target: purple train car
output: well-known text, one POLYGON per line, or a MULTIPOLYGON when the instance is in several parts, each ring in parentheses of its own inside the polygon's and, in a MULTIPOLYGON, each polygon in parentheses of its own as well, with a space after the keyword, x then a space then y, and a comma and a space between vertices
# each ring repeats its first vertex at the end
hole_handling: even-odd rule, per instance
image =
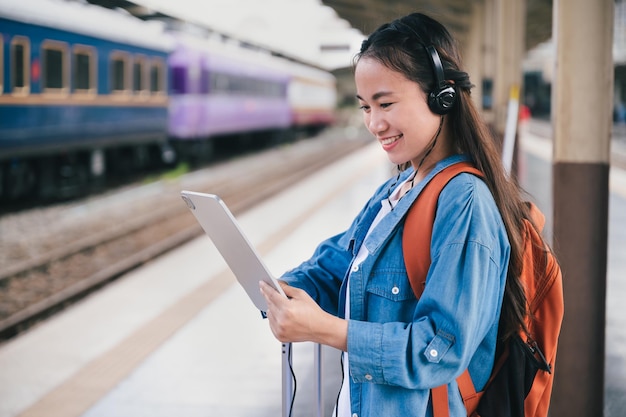
POLYGON ((192 152, 197 155, 199 148, 192 146, 210 143, 208 139, 215 136, 254 132, 279 132, 290 128, 292 116, 287 93, 290 76, 286 69, 271 64, 271 60, 276 58, 264 53, 245 49, 221 42, 202 40, 180 33, 174 35, 176 40, 176 49, 169 57, 170 79, 169 133, 172 142, 181 154, 192 152))

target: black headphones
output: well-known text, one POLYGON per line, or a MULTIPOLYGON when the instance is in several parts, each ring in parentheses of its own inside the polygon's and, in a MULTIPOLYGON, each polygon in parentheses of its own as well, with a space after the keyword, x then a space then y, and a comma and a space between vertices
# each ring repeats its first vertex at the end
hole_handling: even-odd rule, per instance
POLYGON ((451 111, 456 100, 456 92, 453 86, 445 81, 442 63, 438 53, 433 45, 429 45, 425 47, 430 56, 436 81, 436 88, 428 94, 428 104, 431 111, 437 114, 442 115, 446 114, 451 111))

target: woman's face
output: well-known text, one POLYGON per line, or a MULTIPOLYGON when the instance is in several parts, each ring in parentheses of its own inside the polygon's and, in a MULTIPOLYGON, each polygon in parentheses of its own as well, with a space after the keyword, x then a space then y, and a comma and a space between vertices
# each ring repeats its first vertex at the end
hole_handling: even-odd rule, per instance
POLYGON ((400 165, 410 160, 414 168, 418 166, 426 151, 437 132, 441 121, 440 116, 430 111, 427 102, 427 96, 416 82, 408 80, 404 75, 388 68, 375 59, 364 57, 357 64, 355 72, 355 79, 357 94, 364 117, 365 124, 369 131, 376 137, 392 163, 400 165))

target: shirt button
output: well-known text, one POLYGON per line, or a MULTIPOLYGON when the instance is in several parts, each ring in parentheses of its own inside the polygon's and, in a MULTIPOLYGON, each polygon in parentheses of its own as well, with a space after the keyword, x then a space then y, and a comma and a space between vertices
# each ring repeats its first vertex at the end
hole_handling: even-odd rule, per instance
POLYGON ((353 413, 352 416, 353 417, 358 417, 358 414, 357 413, 353 413))
POLYGON ((369 374, 366 374, 365 377, 366 380, 370 381, 374 378, 369 374))
POLYGON ((392 289, 392 294, 397 295, 399 292, 400 291, 398 287, 396 286, 395 285, 392 289))
POLYGON ((434 349, 431 349, 429 353, 431 357, 436 358, 438 355, 438 351, 434 349))
POLYGON ((359 266, 357 265, 353 265, 351 270, 353 271, 351 272, 357 272, 359 270, 359 266))

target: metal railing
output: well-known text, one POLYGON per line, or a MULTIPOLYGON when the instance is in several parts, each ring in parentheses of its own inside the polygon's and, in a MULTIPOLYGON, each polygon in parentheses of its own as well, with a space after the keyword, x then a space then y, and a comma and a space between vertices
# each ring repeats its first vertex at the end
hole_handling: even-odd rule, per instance
MULTIPOLYGON (((295 377, 293 373, 292 352, 292 343, 284 343, 281 345, 282 353, 281 351, 282 359, 281 363, 282 371, 282 417, 292 417, 294 399, 295 393, 294 388, 295 386, 294 381, 295 377)), ((316 402, 316 417, 323 417, 323 410, 324 398, 322 386, 322 346, 319 344, 314 344, 314 395, 316 402)))

